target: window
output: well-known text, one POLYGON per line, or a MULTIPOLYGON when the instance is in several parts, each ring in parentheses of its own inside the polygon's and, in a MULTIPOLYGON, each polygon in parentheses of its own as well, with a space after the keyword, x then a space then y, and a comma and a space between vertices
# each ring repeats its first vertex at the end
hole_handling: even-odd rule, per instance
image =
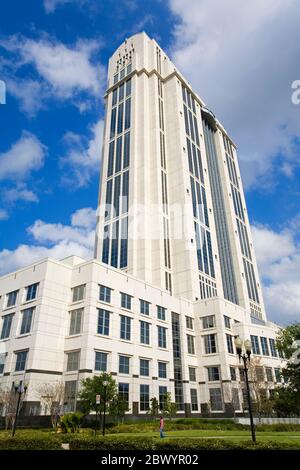
POLYGON ((276 383, 281 383, 281 373, 280 368, 274 368, 275 378, 276 383))
POLYGON ((215 334, 211 334, 209 335, 205 335, 204 338, 204 344, 205 354, 212 354, 217 352, 216 343, 216 336, 215 334))
POLYGON ((160 410, 164 410, 167 397, 167 395, 168 391, 166 386, 159 386, 159 406, 160 410))
POLYGON ((189 367, 189 380, 192 382, 196 382, 196 368, 192 367, 189 367))
POLYGON ((140 298, 140 313, 146 315, 150 316, 149 315, 149 313, 150 303, 144 300, 141 300, 140 298))
POLYGON ((166 320, 166 308, 165 308, 161 306, 157 306, 157 318, 161 320, 166 320))
POLYGON ((258 355, 260 355, 260 348, 258 338, 258 336, 250 335, 251 341, 252 353, 258 355))
POLYGON ((198 405, 197 390, 195 389, 190 389, 191 401, 191 410, 194 411, 198 411, 198 405))
POLYGON ((147 411, 149 408, 149 385, 145 385, 141 384, 140 387, 140 410, 143 411, 147 411))
POLYGON ((232 381, 236 381, 237 379, 236 375, 236 371, 235 367, 230 367, 230 376, 232 381))
POLYGON ((80 352, 78 351, 74 352, 67 353, 67 372, 72 371, 77 371, 79 368, 79 356, 80 352))
POLYGON ((106 310, 102 309, 98 309, 98 320, 97 333, 103 335, 108 336, 109 334, 110 314, 110 312, 106 310))
POLYGON ((15 370, 16 372, 20 371, 24 371, 26 366, 28 351, 21 351, 16 353, 16 361, 15 370))
POLYGON ((225 315, 224 316, 224 323, 226 328, 231 329, 231 324, 230 317, 229 317, 225 315))
POLYGON ((239 390, 237 388, 233 388, 232 391, 232 399, 234 410, 240 410, 241 408, 239 396, 239 390))
POLYGON ((126 97, 130 95, 131 93, 131 79, 130 79, 126 81, 126 97))
POLYGON ((269 349, 267 339, 266 337, 260 337, 261 346, 262 354, 263 355, 269 356, 269 349))
POLYGON ((76 302, 84 299, 85 291, 85 285, 79 285, 81 286, 77 286, 72 289, 73 293, 73 302, 76 302))
POLYGON ((31 328, 33 313, 34 309, 32 308, 21 311, 22 313, 22 320, 20 334, 26 334, 30 332, 31 328))
POLYGON ((265 369, 267 381, 269 382, 273 382, 273 375, 272 368, 266 367, 265 369))
POLYGON ((121 307, 126 309, 131 310, 131 303, 132 297, 130 295, 123 293, 121 293, 121 307))
POLYGON ((150 361, 145 359, 140 359, 140 375, 143 376, 149 376, 149 371, 150 369, 149 364, 150 366, 150 361))
POLYGON ((167 348, 166 333, 167 329, 163 327, 159 326, 157 327, 158 333, 158 347, 165 348, 167 348))
POLYGON ((244 369, 240 368, 239 369, 240 381, 243 382, 245 382, 245 374, 244 369))
POLYGON ((273 357, 277 357, 277 352, 275 342, 275 340, 271 338, 269 338, 269 340, 271 355, 273 357))
POLYGON ((78 309, 70 312, 70 324, 69 335, 76 335, 81 333, 82 318, 83 310, 84 309, 78 309))
POLYGON ((234 354, 233 339, 232 335, 226 334, 226 338, 228 353, 233 354, 234 354))
POLYGON ((211 388, 213 389, 209 389, 210 399, 211 410, 214 411, 222 411, 223 409, 223 405, 221 389, 219 388, 211 388))
POLYGON ((37 294, 38 283, 34 283, 36 284, 31 285, 27 287, 26 286, 26 290, 25 301, 35 300, 34 299, 36 298, 37 294))
POLYGON ((167 378, 167 364, 163 362, 158 362, 158 377, 161 378, 167 378))
POLYGON ((0 356, 0 374, 3 374, 4 373, 4 369, 7 355, 7 353, 1 353, 0 356))
POLYGON ((189 335, 187 335, 187 341, 188 353, 191 354, 195 354, 195 346, 194 342, 195 338, 193 336, 189 335))
POLYGON ((264 374, 263 367, 255 367, 255 371, 256 379, 258 382, 263 382, 264 380, 264 374))
POLYGON ((129 374, 129 368, 130 358, 127 356, 121 356, 120 354, 119 359, 119 373, 128 374, 129 374))
POLYGON ((120 337, 121 339, 130 341, 131 337, 131 318, 126 316, 121 315, 120 318, 120 337))
POLYGON ((146 322, 142 321, 140 323, 140 342, 143 344, 150 344, 150 324, 146 322))
POLYGON ((106 372, 107 370, 107 364, 108 354, 103 352, 96 352, 95 357, 95 370, 97 371, 106 372))
POLYGON ((219 367, 209 367, 207 368, 208 374, 208 381, 219 381, 220 379, 220 374, 219 367))
POLYGON ((99 300, 105 302, 110 303, 111 301, 111 293, 112 289, 108 287, 101 285, 100 284, 99 300))
POLYGON ((118 388, 118 392, 120 400, 121 400, 126 403, 129 404, 129 384, 127 383, 119 383, 118 388))
POLYGON ((9 338, 10 334, 13 317, 13 314, 9 314, 2 317, 3 319, 1 335, 1 337, 0 339, 4 339, 9 338))
POLYGON ((15 306, 16 305, 18 290, 11 292, 7 294, 6 305, 7 309, 9 307, 15 306))
POLYGON ((213 328, 215 325, 215 319, 214 315, 210 315, 202 318, 202 325, 203 329, 213 328))
POLYGON ((186 316, 186 328, 193 330, 194 329, 193 322, 193 318, 191 317, 186 316))
POLYGON ((65 383, 64 398, 65 411, 72 412, 70 411, 75 411, 76 392, 77 386, 77 382, 76 380, 74 381, 66 381, 65 383))

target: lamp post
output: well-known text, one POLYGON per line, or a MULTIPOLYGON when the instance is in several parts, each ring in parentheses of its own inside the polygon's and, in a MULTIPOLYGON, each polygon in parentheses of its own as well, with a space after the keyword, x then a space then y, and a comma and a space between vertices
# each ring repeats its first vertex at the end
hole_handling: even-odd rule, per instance
POLYGON ((240 361, 242 359, 243 363, 245 376, 247 395, 249 412, 250 422, 251 428, 252 440, 255 444, 256 439, 254 423, 253 419, 252 406, 250 390, 248 375, 248 371, 250 363, 251 349, 251 344, 250 340, 245 340, 244 343, 238 335, 235 340, 235 345, 238 356, 240 361))
POLYGON ((106 412, 106 393, 107 389, 108 381, 104 380, 103 383, 103 387, 104 391, 103 396, 104 401, 103 418, 103 426, 102 431, 103 437, 105 434, 105 430, 106 412))
POLYGON ((25 385, 23 385, 23 381, 19 381, 21 382, 14 382, 13 385, 15 394, 18 394, 17 405, 14 423, 13 422, 12 436, 16 435, 15 434, 16 429, 17 421, 18 416, 20 407, 21 397, 24 393, 25 396, 28 387, 25 383, 25 385))

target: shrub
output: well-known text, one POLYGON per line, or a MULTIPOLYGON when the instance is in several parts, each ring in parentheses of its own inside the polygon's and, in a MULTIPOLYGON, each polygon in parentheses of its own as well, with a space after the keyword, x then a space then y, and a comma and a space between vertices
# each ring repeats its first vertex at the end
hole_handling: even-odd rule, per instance
POLYGON ((78 431, 78 429, 83 419, 84 414, 80 412, 77 412, 73 413, 67 413, 63 416, 61 417, 60 422, 60 426, 62 430, 63 433, 67 433, 70 431, 73 433, 78 431))
POLYGON ((50 438, 33 438, 9 437, 11 438, 1 439, 0 442, 0 450, 61 450, 61 444, 59 440, 50 438))

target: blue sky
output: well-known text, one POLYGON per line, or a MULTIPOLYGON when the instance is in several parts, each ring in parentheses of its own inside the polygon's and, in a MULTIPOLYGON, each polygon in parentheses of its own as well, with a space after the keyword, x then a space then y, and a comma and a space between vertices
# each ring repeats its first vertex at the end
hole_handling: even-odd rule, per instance
POLYGON ((102 97, 105 89, 107 60, 126 37, 143 30, 159 42, 206 103, 218 116, 237 144, 250 217, 269 317, 284 324, 300 317, 300 259, 299 238, 300 216, 300 107, 291 102, 292 82, 300 78, 299 52, 300 36, 299 26, 300 6, 296 0, 253 0, 249 6, 237 0, 151 0, 29 0, 11 0, 0 7, 0 78, 7 83, 7 104, 0 106, 1 137, 0 142, 0 273, 4 273, 44 256, 62 257, 73 252, 90 257, 93 240, 94 215, 97 199, 104 109, 102 97))

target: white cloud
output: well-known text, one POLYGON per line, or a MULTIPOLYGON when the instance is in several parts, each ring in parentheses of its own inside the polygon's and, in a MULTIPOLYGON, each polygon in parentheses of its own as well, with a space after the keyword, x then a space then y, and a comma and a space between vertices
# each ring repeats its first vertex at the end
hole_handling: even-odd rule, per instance
POLYGON ((80 4, 84 3, 85 0, 44 0, 44 7, 46 12, 49 13, 53 13, 59 5, 60 6, 70 3, 76 3, 80 4))
POLYGON ((3 220, 9 219, 7 218, 9 217, 7 211, 3 209, 0 208, 0 221, 3 220))
POLYGON ((263 282, 263 291, 268 317, 272 320, 282 324, 288 323, 292 321, 299 320, 300 304, 300 245, 296 238, 297 234, 295 221, 292 221, 288 228, 280 232, 276 232, 267 227, 259 225, 252 227, 252 231, 258 263, 263 282))
POLYGON ((300 9, 298 0, 254 0, 250 2, 243 2, 239 0, 169 0, 170 9, 177 15, 178 22, 174 30, 174 42, 172 52, 173 60, 206 102, 208 107, 215 112, 238 145, 245 186, 261 186, 262 181, 274 184, 274 163, 278 154, 282 154, 284 161, 283 170, 291 176, 292 167, 296 168, 300 163, 299 153, 294 146, 294 138, 300 135, 300 106, 293 105, 291 101, 291 83, 299 77, 298 45, 300 41, 300 9))
POLYGON ((62 259, 67 256, 73 255, 77 255, 90 260, 93 256, 93 251, 94 243, 96 218, 94 209, 88 208, 84 208, 75 212, 71 217, 71 225, 55 224, 51 224, 38 220, 31 226, 27 230, 33 240, 34 244, 20 245, 14 250, 9 250, 5 249, 0 252, 0 274, 4 274, 20 268, 46 257, 50 257, 56 259, 62 259), (91 221, 94 213, 94 223, 91 221))
POLYGON ((68 173, 63 176, 63 182, 73 186, 80 187, 85 186, 90 180, 93 174, 98 174, 100 170, 100 165, 102 150, 103 129, 104 123, 101 118, 98 122, 90 127, 91 137, 89 141, 87 138, 71 132, 67 132, 64 137, 64 141, 67 147, 67 152, 65 156, 60 159, 62 166, 67 167, 68 173))
POLYGON ((39 170, 43 165, 46 153, 46 147, 31 133, 23 131, 22 135, 18 141, 6 152, 0 154, 0 181, 5 179, 16 180, 23 180, 30 175, 31 172, 39 170))
POLYGON ((38 202, 38 198, 36 194, 32 191, 27 189, 24 187, 14 187, 16 188, 4 189, 3 192, 3 197, 8 203, 12 204, 20 200, 22 201, 31 202, 38 202))
POLYGON ((7 82, 7 88, 8 92, 14 96, 19 101, 20 105, 20 109, 30 117, 35 116, 37 112, 44 108, 44 99, 47 95, 46 91, 40 82, 29 79, 17 79, 15 78, 6 80, 7 82))

